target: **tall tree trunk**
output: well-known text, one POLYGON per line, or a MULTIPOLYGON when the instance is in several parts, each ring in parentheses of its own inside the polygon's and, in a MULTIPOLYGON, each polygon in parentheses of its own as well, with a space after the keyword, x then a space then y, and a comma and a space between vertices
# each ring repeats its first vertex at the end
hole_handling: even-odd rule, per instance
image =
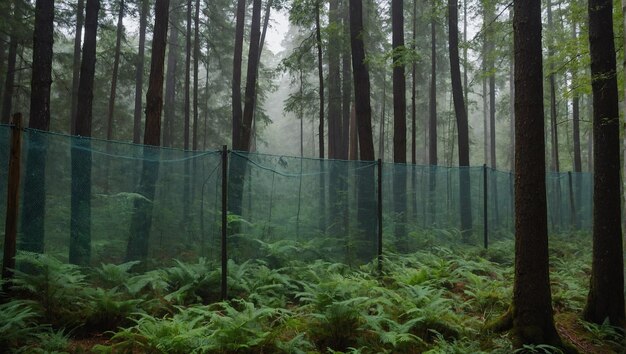
MULTIPOLYGON (((560 172, 559 160, 558 143, 557 117, 556 96, 556 87, 554 70, 554 66, 551 61, 548 67, 549 75, 548 73, 550 96, 550 113, 551 127, 550 134, 551 132, 552 160, 551 164, 553 172, 560 172)), ((548 31, 553 31, 552 3, 551 0, 547 0, 547 26, 548 31)), ((548 58, 552 58, 554 55, 553 41, 549 39, 548 44, 548 58)))
POLYGON ((147 22, 147 18, 149 10, 149 0, 141 0, 141 9, 139 25, 139 33, 138 54, 136 60, 135 83, 135 97, 133 129, 133 143, 138 144, 140 143, 141 129, 142 103, 144 66, 145 48, 145 43, 147 22))
MULTIPOLYGON (((403 0, 392 0, 392 47, 394 51, 393 64, 393 92, 394 114, 393 161, 397 164, 406 164, 406 94, 405 67, 403 62, 402 53, 404 49, 404 11, 403 0)), ((393 183, 394 195, 394 211, 396 215, 396 221, 394 225, 394 232, 397 242, 397 246, 400 251, 406 249, 406 232, 405 228, 406 220, 406 179, 407 171, 401 166, 396 166, 393 183)))
MULTIPOLYGON (((572 79, 572 93, 573 91, 572 102, 573 138, 574 155, 574 159, 573 166, 574 172, 582 172, 581 150, 580 133, 580 100, 579 95, 575 86, 578 82, 578 78, 577 73, 575 68, 571 71, 572 79)), ((572 24, 572 35, 575 42, 577 39, 577 33, 576 24, 572 24)))
POLYGON ((233 149, 242 150, 240 141, 241 127, 243 117, 241 97, 241 80, 243 44, 246 7, 246 0, 237 0, 235 35, 234 53, 233 60, 233 72, 231 92, 232 98, 232 143, 233 149))
MULTIPOLYGON (((429 98, 429 125, 428 123, 429 133, 428 137, 429 145, 429 156, 428 165, 438 165, 437 156, 437 67, 436 63, 437 59, 436 44, 436 21, 433 13, 431 15, 431 78, 429 98)), ((435 6, 433 2, 433 6, 435 6)))
POLYGON ((193 55, 194 59, 193 68, 193 123, 192 148, 194 151, 198 149, 198 96, 199 74, 200 48, 199 23, 200 5, 200 1, 196 0, 195 4, 194 25, 194 42, 193 55))
MULTIPOLYGON (((374 161, 374 155, 371 116, 369 72, 365 64, 365 55, 362 4, 362 0, 349 0, 350 12, 350 30, 353 76, 355 97, 355 109, 359 143, 360 161, 374 161)), ((374 250, 376 230, 376 212, 374 166, 370 168, 361 169, 357 178, 358 202, 357 213, 358 227, 361 237, 361 241, 356 252, 359 259, 369 261, 374 255, 374 250)))
POLYGON ((91 137, 92 129, 92 122, 93 92, 95 74, 98 15, 100 4, 100 0, 87 0, 85 18, 85 34, 79 84, 79 99, 77 107, 77 115, 75 119, 75 132, 78 137, 73 138, 71 154, 72 168, 71 199, 71 229, 69 253, 69 262, 73 264, 86 265, 90 264, 91 248, 91 171, 92 157, 90 149, 91 143, 89 139, 85 139, 81 137, 91 137))
POLYGON ((319 126, 318 130, 319 148, 319 156, 322 160, 325 156, 324 145, 324 83, 323 62, 321 33, 320 22, 320 4, 318 0, 315 9, 315 29, 317 53, 318 65, 319 94, 319 126))
POLYGON ((583 314, 584 320, 601 324, 608 318, 610 324, 621 328, 625 325, 624 278, 623 249, 621 222, 621 198, 618 192, 621 188, 620 169, 620 128, 615 50, 613 38, 612 2, 608 0, 590 0, 588 4, 589 22, 589 35, 593 100, 594 177, 593 200, 593 258, 589 293, 583 314))
MULTIPOLYGON (((271 10, 273 4, 273 0, 267 0, 265 9, 262 28, 259 46, 259 64, 257 67, 257 79, 259 76, 259 72, 262 54, 269 22, 271 10)), ((257 114, 258 90, 256 90, 254 100, 254 107, 251 138, 250 145, 250 151, 255 152, 257 148, 257 114)))
MULTIPOLYGON (((4 86, 2 104, 2 112, 0 118, 0 123, 4 124, 8 124, 12 113, 12 104, 15 81, 17 51, 19 30, 16 25, 11 31, 9 43, 7 70, 4 86)), ((20 5, 22 0, 14 0, 13 12, 14 23, 21 23, 22 19, 22 9, 20 5)))
POLYGON ((84 0, 78 0, 77 3, 76 22, 74 44, 73 65, 71 106, 70 113, 70 127, 69 131, 71 135, 75 134, 74 127, 75 129, 76 109, 78 102, 78 98, 79 90, 78 92, 81 60, 81 46, 84 17, 84 0))
MULTIPOLYGON (((323 61, 322 45, 320 19, 320 1, 318 0, 315 7, 315 30, 317 51, 319 90, 319 126, 318 130, 319 146, 319 158, 323 160, 325 156, 324 141, 324 84, 323 61)), ((320 191, 319 206, 320 210, 319 229, 324 233, 326 226, 325 220, 326 208, 326 198, 325 183, 324 162, 320 160, 320 169, 322 172, 319 177, 320 187, 320 191)))
POLYGON ((380 121, 379 130, 379 147, 378 154, 379 158, 383 161, 385 160, 385 124, 386 116, 385 118, 386 108, 386 82, 387 84, 386 77, 386 69, 383 75, 383 87, 382 96, 380 121))
MULTIPOLYGON (((510 99, 509 105, 510 127, 509 132, 510 136, 509 137, 511 145, 510 146, 509 156, 510 166, 510 170, 514 172, 515 162, 515 110, 514 99, 515 95, 514 72, 515 68, 514 59, 515 54, 513 46, 511 46, 510 56, 509 71, 509 91, 510 99)), ((512 7, 509 11, 509 17, 512 24, 514 15, 513 14, 513 10, 512 7)))
MULTIPOLYGON (((417 80, 416 76, 417 72, 417 64, 415 60, 412 61, 411 70, 412 70, 411 77, 412 81, 411 86, 411 163, 415 165, 417 163, 416 152, 416 90, 417 80)), ((417 33, 417 1, 413 1, 412 20, 412 50, 415 51, 416 49, 417 33)), ((413 173, 413 178, 415 177, 413 173)))
MULTIPOLYGON (((155 19, 151 58, 151 64, 148 89, 146 97, 146 114, 144 134, 144 145, 159 146, 161 133, 161 113, 163 105, 163 79, 168 22, 169 10, 169 0, 156 0, 155 9, 155 19)), ((144 159, 138 193, 144 197, 134 199, 134 208, 131 218, 130 235, 126 253, 126 260, 145 260, 148 255, 148 243, 152 219, 152 208, 159 168, 158 151, 147 146, 144 149, 144 159)))
POLYGON ((189 151, 190 145, 190 86, 191 56, 192 46, 191 42, 192 28, 191 24, 192 18, 192 0, 187 0, 186 25, 186 29, 185 70, 184 95, 184 129, 183 133, 184 137, 184 149, 189 151))
POLYGON ((515 115, 516 119, 515 140, 516 157, 515 164, 515 269, 513 296, 513 302, 509 311, 498 325, 502 330, 512 328, 514 347, 519 348, 527 344, 548 344, 562 348, 562 343, 554 325, 549 276, 547 212, 545 176, 545 153, 541 32, 541 0, 536 0, 514 1, 515 89, 515 115))
POLYGON ((469 164, 470 163, 469 154, 469 134, 467 113, 463 96, 463 91, 460 72, 458 46, 458 5, 456 0, 448 0, 449 22, 449 43, 451 74, 451 82, 454 105, 458 131, 458 145, 460 173, 460 205, 461 227, 462 236, 464 242, 469 242, 469 239, 472 234, 472 219, 469 164))
MULTIPOLYGON (((37 0, 35 6, 35 25, 34 29, 30 111, 29 128, 47 131, 50 125, 50 89, 52 81, 53 34, 54 26, 54 0, 37 0)), ((30 147, 28 151, 25 177, 22 224, 21 250, 43 253, 44 245, 45 187, 46 138, 43 134, 31 134, 30 147)), ((15 7, 16 14, 21 10, 15 7)))
POLYGON ((341 76, 342 80, 342 126, 344 127, 341 138, 342 144, 342 155, 338 157, 345 160, 349 159, 351 132, 351 123, 352 97, 353 97, 351 84, 352 80, 351 75, 351 55, 349 41, 350 36, 349 21, 349 7, 348 0, 342 0, 342 7, 343 14, 342 19, 342 27, 343 31, 342 42, 342 72, 341 76))
POLYGON ((169 37, 169 46, 167 60, 167 67, 165 89, 164 119, 163 126, 163 146, 168 147, 173 147, 173 132, 174 120, 176 116, 176 85, 178 73, 178 39, 179 35, 178 24, 178 12, 174 5, 179 1, 175 0, 172 6, 171 12, 172 10, 171 18, 172 26, 169 37))
POLYGON ((120 7, 118 17, 116 36, 116 43, 114 57, 114 62, 108 107, 107 132, 107 140, 113 140, 113 124, 116 94, 118 76, 121 45, 121 41, 123 33, 124 0, 120 0, 119 3, 120 7))
POLYGON ((340 52, 341 48, 340 35, 340 23, 339 0, 330 0, 329 16, 328 59, 328 142, 328 158, 337 159, 341 158, 341 140, 343 127, 341 114, 342 105, 341 88, 340 65, 340 52))
POLYGON ((252 18, 251 22, 250 43, 248 58, 248 64, 244 102, 245 104, 243 114, 243 119, 241 127, 241 135, 239 148, 243 151, 249 151, 252 121, 254 109, 254 99, 257 87, 257 77, 259 61, 260 39, 261 0, 253 0, 252 18))

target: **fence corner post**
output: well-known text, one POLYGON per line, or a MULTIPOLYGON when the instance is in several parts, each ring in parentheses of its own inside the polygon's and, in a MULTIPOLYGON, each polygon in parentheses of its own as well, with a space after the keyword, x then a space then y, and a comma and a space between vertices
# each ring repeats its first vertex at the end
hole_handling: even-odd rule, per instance
POLYGON ((221 233, 221 300, 227 300, 227 263, 228 259, 227 252, 227 229, 228 225, 227 216, 228 177, 228 150, 226 145, 223 145, 221 154, 222 172, 222 200, 221 209, 222 217, 221 224, 222 228, 221 233))
POLYGON ((377 208, 378 220, 378 236, 377 255, 378 269, 379 273, 382 273, 383 253, 383 225, 382 212, 383 208, 382 203, 382 159, 377 159, 377 172, 378 176, 377 185, 377 192, 378 204, 377 208))
POLYGON ((4 245, 4 252, 2 268, 2 279, 5 281, 3 287, 4 292, 7 293, 10 287, 10 282, 13 276, 13 270, 15 267, 15 260, 17 244, 17 231, 19 200, 19 191, 21 164, 22 118, 21 113, 15 113, 12 118, 12 132, 10 142, 10 157, 8 165, 7 202, 4 245))

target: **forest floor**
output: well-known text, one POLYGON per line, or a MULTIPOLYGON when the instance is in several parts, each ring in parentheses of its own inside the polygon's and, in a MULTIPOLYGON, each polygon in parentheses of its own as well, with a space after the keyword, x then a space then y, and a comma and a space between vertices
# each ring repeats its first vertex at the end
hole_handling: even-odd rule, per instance
MULTIPOLYGON (((513 239, 495 241, 488 250, 455 243, 453 233, 434 231, 413 235, 421 250, 408 254, 386 254, 382 274, 375 263, 353 266, 321 260, 303 260, 305 252, 297 242, 280 241, 262 246, 264 257, 242 262, 229 261, 229 301, 220 301, 220 273, 216 264, 203 258, 191 263, 176 261, 170 266, 141 273, 130 272, 135 262, 118 265, 104 264, 96 268, 83 268, 63 263, 50 256, 20 255, 18 261, 31 264, 38 272, 17 272, 12 300, 0 305, 0 346, 9 352, 104 353, 466 353, 553 353, 555 348, 539 345, 513 350, 507 333, 492 333, 485 330, 485 324, 497 318, 507 310, 512 296, 513 261, 513 239)), ((570 234, 550 237, 551 281, 556 327, 562 338, 583 353, 626 353, 623 334, 614 327, 589 323, 579 319, 586 297, 590 267, 590 236, 583 234, 570 234)))

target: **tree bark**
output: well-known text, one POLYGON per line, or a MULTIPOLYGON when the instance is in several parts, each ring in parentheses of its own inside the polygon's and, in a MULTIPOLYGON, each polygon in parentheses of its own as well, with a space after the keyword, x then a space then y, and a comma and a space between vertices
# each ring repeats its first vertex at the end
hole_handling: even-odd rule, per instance
MULTIPOLYGON (((151 59, 151 64, 148 91, 146 97, 146 115, 144 135, 144 145, 159 146, 161 134, 161 113, 163 105, 163 78, 169 10, 169 0, 156 0, 155 9, 155 19, 151 59)), ((126 260, 145 260, 148 255, 148 242, 150 233, 152 217, 152 203, 154 198, 159 167, 158 158, 158 151, 146 146, 144 150, 144 158, 138 192, 145 198, 135 198, 133 213, 131 217, 130 234, 126 255, 126 260)))
POLYGON ((178 75, 178 39, 179 35, 178 26, 178 12, 173 7, 171 17, 171 21, 173 24, 169 36, 169 47, 167 59, 167 67, 165 89, 164 120, 163 125, 163 146, 168 147, 173 147, 173 128, 176 111, 176 79, 178 75))
POLYGON ((248 65, 246 81, 245 95, 244 99, 245 103, 242 122, 239 149, 243 151, 249 151, 252 122, 254 107, 254 98, 256 93, 257 83, 257 77, 259 61, 260 38, 261 0, 253 0, 253 4, 250 37, 250 44, 248 56, 248 65))
POLYGON ((78 102, 78 96, 79 92, 78 90, 80 73, 81 57, 81 49, 82 33, 84 21, 84 0, 78 0, 77 5, 76 22, 74 44, 73 64, 72 87, 72 92, 70 116, 70 127, 69 131, 71 135, 75 134, 74 128, 75 130, 76 109, 78 102))
POLYGON ((191 58, 192 44, 191 40, 192 28, 191 24, 192 18, 192 0, 187 0, 186 25, 186 30, 185 69, 184 96, 184 129, 183 133, 184 137, 184 149, 189 151, 190 145, 190 84, 191 58))
MULTIPOLYGON (((34 29, 30 111, 29 128, 47 131, 50 125, 50 89, 52 81, 51 75, 52 71, 54 15, 54 1, 38 0, 35 5, 35 25, 34 29)), ((43 253, 44 247, 45 186, 46 148, 47 142, 43 134, 34 133, 31 136, 27 159, 24 188, 23 212, 21 229, 23 234, 20 243, 20 250, 43 253)), ((7 85, 7 90, 12 91, 13 85, 12 80, 7 77, 7 83, 11 81, 11 86, 7 85)), ((9 64, 10 71, 12 66, 14 71, 15 65, 14 61, 9 64)), ((15 8, 17 18, 20 7, 15 8)), ((11 103, 9 99, 8 106, 10 112, 11 103)), ((8 75, 13 76, 11 71, 8 75)))
POLYGON ((139 36, 138 53, 136 61, 135 84, 135 97, 133 131, 133 143, 138 144, 140 143, 141 131, 142 99, 144 67, 145 47, 145 43, 147 22, 147 18, 149 10, 149 0, 141 0, 141 9, 139 25, 139 36))
POLYGON ((237 0, 235 35, 235 40, 233 62, 233 74, 231 91, 232 95, 232 143, 233 149, 242 150, 240 139, 242 121, 243 117, 241 97, 241 79, 244 30, 246 6, 246 0, 237 0))
POLYGON ((547 214, 545 176, 545 155, 541 29, 541 0, 536 0, 514 1, 515 89, 515 114, 516 118, 515 161, 515 268, 513 301, 510 312, 514 347, 519 348, 526 344, 546 344, 561 347, 562 343, 554 326, 549 277, 547 214))
POLYGON ((448 0, 449 22, 449 43, 451 74, 451 82, 454 105, 458 131, 458 145, 460 173, 460 205, 461 227, 462 236, 464 242, 468 242, 472 234, 472 219, 469 164, 470 163, 469 154, 469 134, 467 113, 463 96, 463 91, 461 80, 458 46, 458 5, 456 0, 448 0))
POLYGON ((585 320, 601 324, 608 318, 611 325, 623 328, 625 322, 623 244, 621 225, 621 198, 618 192, 621 188, 620 169, 620 127, 615 50, 613 39, 612 1, 608 0, 590 0, 588 4, 589 22, 589 35, 593 100, 594 181, 593 196, 593 255, 590 288, 583 316, 585 320))
POLYGON ((90 262, 91 250, 91 171, 92 157, 90 149, 91 145, 90 139, 82 139, 82 137, 91 137, 92 129, 92 122, 93 92, 95 74, 98 15, 100 4, 100 0, 87 0, 85 16, 85 34, 79 84, 79 92, 75 130, 77 137, 73 138, 71 154, 72 160, 71 207, 71 229, 69 255, 69 263, 87 266, 90 262))
MULTIPOLYGON (((2 105, 2 112, 0 118, 0 123, 4 124, 8 124, 11 117, 13 96, 15 81, 17 50, 19 38, 18 28, 16 26, 12 28, 10 36, 7 62, 7 71, 4 85, 2 105)), ((21 0, 14 0, 13 14, 14 22, 17 23, 21 23, 22 19, 21 6, 20 7, 21 0)))
POLYGON ((200 7, 200 1, 196 0, 195 4, 194 25, 194 42, 193 55, 194 59, 193 70, 194 74, 193 79, 193 121, 192 148, 194 151, 198 149, 198 115, 199 111, 198 104, 199 70, 200 52, 199 19, 200 7))
POLYGON ((340 50, 341 46, 340 35, 340 23, 339 0, 330 0, 329 11, 329 28, 328 47, 327 51, 328 57, 328 157, 332 159, 337 159, 341 158, 341 144, 342 130, 345 129, 342 125, 342 106, 341 87, 340 64, 340 50))
MULTIPOLYGON (((365 161, 375 161, 371 119, 370 88, 369 73, 365 63, 365 55, 362 4, 362 0, 349 0, 350 12, 350 31, 353 77, 355 97, 355 105, 356 121, 358 133, 360 160, 365 161)), ((358 202, 357 213, 358 227, 360 235, 360 241, 356 251, 358 259, 370 261, 374 254, 374 246, 376 237, 376 211, 374 165, 373 167, 361 169, 357 178, 358 202)))
MULTIPOLYGON (((393 94, 394 116, 393 158, 394 164, 406 164, 406 93, 405 70, 402 54, 404 50, 404 4, 403 0, 392 0, 392 47, 394 52, 393 63, 393 94)), ((406 221, 406 178, 407 172, 403 166, 395 165, 395 169, 393 185, 394 195, 394 211, 396 215, 396 221, 394 224, 394 232, 397 242, 398 249, 402 251, 406 249, 406 231, 405 227, 406 221)))
POLYGON ((351 55, 349 43, 345 43, 350 39, 349 26, 349 9, 348 0, 343 0, 342 7, 343 14, 342 19, 343 36, 342 47, 342 123, 343 128, 341 137, 342 145, 341 150, 342 150, 340 158, 345 160, 349 159, 351 132, 351 122, 352 98, 353 96, 351 84, 352 80, 351 75, 351 55))
POLYGON ((119 1, 120 6, 117 25, 116 36, 116 43, 114 57, 114 61, 111 84, 109 101, 108 104, 107 131, 107 140, 112 140, 113 138, 114 111, 115 107, 116 93, 118 76, 120 55, 121 45, 121 41, 123 33, 124 1, 124 0, 119 1))
MULTIPOLYGON (((412 64, 411 67, 412 71, 411 76, 412 81, 411 86, 411 163, 415 165, 417 163, 416 150, 416 90, 417 80, 416 76, 417 72, 417 64, 415 60, 412 60, 412 64)), ((415 51, 416 49, 417 31, 417 1, 413 1, 412 20, 412 50, 415 51)), ((413 173, 413 178, 415 177, 413 173)))
POLYGON ((431 19, 431 78, 429 98, 429 122, 428 126, 429 130, 428 138, 429 144, 429 159, 428 161, 429 165, 438 165, 437 156, 437 86, 436 43, 436 22, 434 16, 431 19))

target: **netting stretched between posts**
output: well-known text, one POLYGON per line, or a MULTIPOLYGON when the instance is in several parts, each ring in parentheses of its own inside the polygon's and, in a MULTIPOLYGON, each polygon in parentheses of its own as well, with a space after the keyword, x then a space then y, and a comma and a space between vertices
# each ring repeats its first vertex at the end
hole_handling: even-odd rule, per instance
MULTIPOLYGON (((21 201, 18 244, 22 248, 39 240, 30 228, 34 215, 43 219, 43 250, 68 262, 71 243, 72 199, 83 195, 90 203, 75 211, 73 223, 82 230, 76 237, 86 240, 90 264, 125 262, 132 255, 139 255, 151 267, 174 259, 195 260, 202 256, 218 265, 220 259, 221 205, 221 151, 192 152, 65 136, 26 129, 23 133, 21 201), (90 154, 89 167, 73 171, 90 171, 91 186, 77 184, 72 192, 72 150, 90 154), (29 151, 45 155, 45 175, 28 190, 24 182, 32 171, 28 166, 29 151), (137 210, 149 206, 144 227, 147 252, 143 255, 140 243, 130 242, 136 231, 131 224, 137 210), (28 194, 42 195, 46 205, 27 205, 28 194), (145 188, 154 176, 154 195, 145 188)), ((324 160, 237 152, 230 152, 228 177, 230 210, 228 247, 229 257, 239 263, 252 259, 263 259, 271 266, 283 266, 288 259, 310 260, 321 259, 352 264, 374 259, 377 248, 377 178, 382 178, 384 246, 385 251, 407 252, 421 247, 424 233, 461 238, 460 168, 453 167, 383 164, 382 175, 378 177, 376 162, 324 160), (394 182, 407 185, 402 199, 393 193, 394 182)), ((489 239, 511 237, 513 232, 513 174, 482 167, 468 167, 472 229, 471 244, 482 246, 486 228, 489 239)), ((546 178, 550 232, 565 232, 576 229, 591 230, 591 174, 549 173, 546 178)), ((10 127, 0 125, 0 228, 4 231, 10 127)))

